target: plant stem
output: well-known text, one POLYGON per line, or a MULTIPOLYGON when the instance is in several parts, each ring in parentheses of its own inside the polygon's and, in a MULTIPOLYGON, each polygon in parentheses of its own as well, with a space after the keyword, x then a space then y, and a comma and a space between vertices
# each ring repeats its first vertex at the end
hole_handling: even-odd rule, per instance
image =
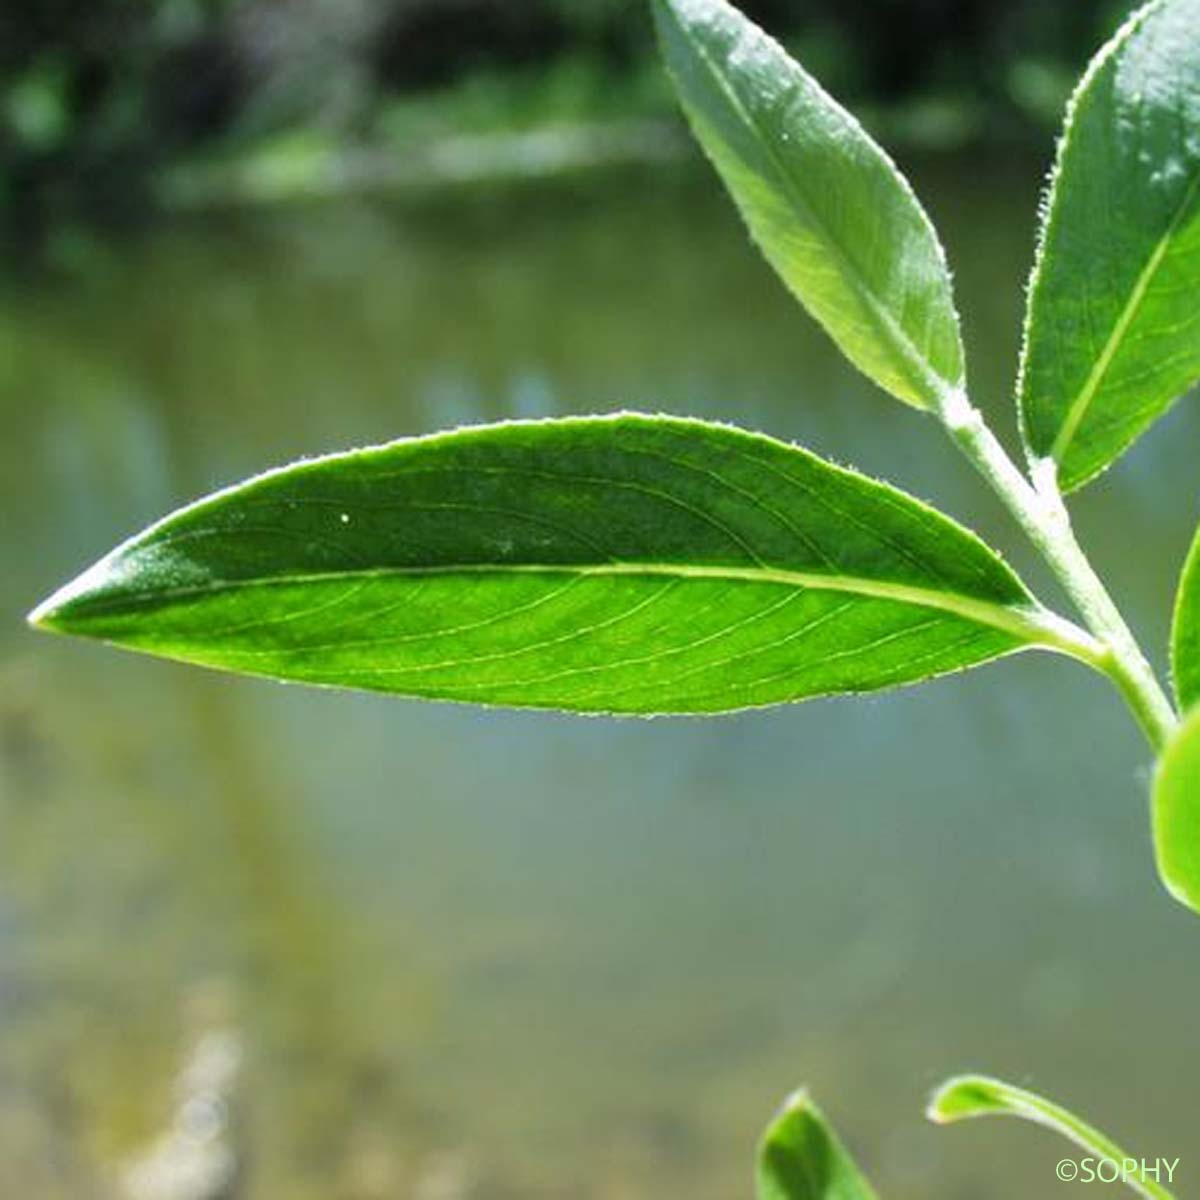
POLYGON ((944 393, 938 415, 950 436, 1003 501, 1062 584, 1087 625, 1106 650, 1097 665, 1116 686, 1155 751, 1160 752, 1177 723, 1177 716, 1134 636, 1077 541, 1057 483, 1054 462, 1047 460, 1035 467, 1033 484, 1024 476, 963 392, 944 393))

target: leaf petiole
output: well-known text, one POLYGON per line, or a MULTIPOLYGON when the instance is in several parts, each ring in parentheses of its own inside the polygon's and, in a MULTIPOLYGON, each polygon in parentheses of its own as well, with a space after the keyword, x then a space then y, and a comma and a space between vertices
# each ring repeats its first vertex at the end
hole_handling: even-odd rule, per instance
POLYGON ((1161 751, 1178 723, 1178 717, 1133 634, 1077 540, 1057 483, 1053 461, 1045 459, 1034 467, 1032 484, 1020 471, 963 391, 946 391, 941 398, 936 412, 950 437, 999 496, 1059 580, 1102 647, 1102 653, 1088 661, 1114 684, 1156 753, 1161 751))

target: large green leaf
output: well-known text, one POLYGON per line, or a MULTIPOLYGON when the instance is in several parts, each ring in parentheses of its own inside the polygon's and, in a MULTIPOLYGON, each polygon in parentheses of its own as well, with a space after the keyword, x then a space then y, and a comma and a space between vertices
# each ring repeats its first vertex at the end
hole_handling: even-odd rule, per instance
POLYGON ((1180 902, 1200 913, 1200 708, 1196 708, 1176 732, 1157 765, 1153 788, 1153 823, 1155 850, 1160 874, 1165 886, 1180 902))
POLYGON ((1020 403, 1025 439, 1031 456, 1056 460, 1063 489, 1077 488, 1109 465, 1141 432, 1200 377, 1200 71, 1200 0, 1156 0, 1134 15, 1093 61, 1071 102, 1046 208, 1039 252, 1031 285, 1020 385, 1020 403))
POLYGON ((757 1200, 875 1200, 876 1194, 852 1161, 824 1116, 806 1093, 800 1092, 791 1097, 769 1127, 760 1145, 756 1172, 757 1200))
POLYGON ((1198 529, 1183 568, 1176 596, 1171 639, 1171 661, 1174 689, 1181 709, 1188 710, 1200 702, 1200 529, 1198 529))
POLYGON ((898 398, 920 408, 938 408, 940 397, 964 384, 963 353, 949 274, 934 230, 905 180, 879 146, 777 43, 723 0, 655 0, 654 8, 665 59, 696 135, 722 176, 760 248, 788 286, 860 369, 898 398))
POLYGON ((186 507, 120 547, 32 614, 36 624, 192 662, 263 675, 452 700, 623 713, 711 712, 912 682, 1037 644, 1089 659, 1094 651, 1087 636, 1039 607, 1004 563, 972 534, 905 494, 764 437, 689 420, 622 416, 479 427, 295 464, 186 507))
POLYGON ((1056 1132, 1082 1149, 1094 1160, 1106 1160, 1120 1169, 1122 1180, 1135 1191, 1151 1200, 1171 1200, 1171 1194, 1140 1170, 1142 1160, 1131 1157, 1106 1136, 1064 1108, 1033 1092, 982 1075, 968 1075, 949 1079, 932 1097, 928 1110, 929 1117, 941 1125, 964 1119, 993 1115, 1018 1117, 1056 1132))

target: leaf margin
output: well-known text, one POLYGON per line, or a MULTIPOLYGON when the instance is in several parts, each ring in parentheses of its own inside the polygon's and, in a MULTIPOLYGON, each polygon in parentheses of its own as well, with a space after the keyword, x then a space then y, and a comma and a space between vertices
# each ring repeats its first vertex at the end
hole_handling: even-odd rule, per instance
POLYGON ((1156 764, 1151 786, 1152 830, 1156 864, 1160 880, 1169 894, 1184 907, 1200 915, 1200 707, 1194 707, 1173 735, 1156 764), (1185 771, 1183 784, 1176 775, 1185 771), (1194 780, 1194 786, 1188 787, 1187 778, 1194 780))

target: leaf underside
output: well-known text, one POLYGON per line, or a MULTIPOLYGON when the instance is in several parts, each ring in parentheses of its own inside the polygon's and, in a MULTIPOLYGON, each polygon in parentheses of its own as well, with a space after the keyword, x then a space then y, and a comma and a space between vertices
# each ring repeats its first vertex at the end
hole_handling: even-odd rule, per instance
POLYGON ((1046 207, 1038 259, 1031 284, 1019 392, 1024 437, 1031 457, 1055 459, 1063 489, 1077 488, 1111 464, 1200 374, 1200 0, 1157 0, 1138 12, 1097 55, 1073 98, 1046 207))
POLYGON ((1155 849, 1159 872, 1165 886, 1177 900, 1200 913, 1200 708, 1194 709, 1168 745, 1157 767, 1153 787, 1153 825, 1155 849))
POLYGON ((1006 565, 974 535, 909 496, 771 439, 697 421, 623 415, 478 427, 305 462, 264 475, 181 510, 120 547, 32 614, 36 624, 182 660, 253 674, 441 699, 610 713, 715 712, 906 683, 988 660, 1027 645, 1055 643, 1047 618, 1006 565))
POLYGON ((768 1129, 760 1145, 757 1169, 757 1200, 877 1200, 875 1191, 861 1174, 821 1112, 806 1094, 800 1092, 790 1100, 768 1129))
POLYGON ((934 230, 905 180, 875 142, 778 44, 724 0, 655 0, 654 10, 665 60, 696 136, 723 179, 761 250, 788 286, 858 368, 899 399, 920 408, 937 408, 941 394, 963 386, 963 353, 949 274, 934 230))

